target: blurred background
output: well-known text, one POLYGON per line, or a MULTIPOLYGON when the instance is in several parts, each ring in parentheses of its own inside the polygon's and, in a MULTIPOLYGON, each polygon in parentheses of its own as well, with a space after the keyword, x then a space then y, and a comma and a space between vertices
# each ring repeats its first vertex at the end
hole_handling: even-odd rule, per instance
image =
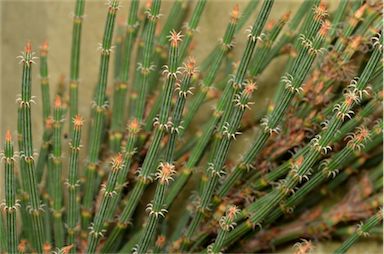
MULTIPOLYGON (((68 81, 72 26, 73 0, 44 0, 38 1, 34 0, 22 1, 0 0, 1 17, 0 28, 1 33, 0 52, 1 65, 0 76, 1 85, 0 96, 0 134, 2 138, 6 129, 12 130, 13 135, 16 136, 16 124, 17 114, 16 95, 20 93, 20 86, 21 68, 16 58, 28 40, 32 42, 33 49, 38 54, 39 47, 45 39, 49 44, 48 62, 51 91, 52 95, 60 79, 68 81)), ((79 113, 88 119, 92 91, 98 79, 99 59, 100 55, 97 50, 98 44, 102 38, 106 13, 105 1, 87 0, 86 4, 81 47, 79 113)), ((242 12, 248 1, 240 0, 211 0, 207 3, 200 22, 199 31, 194 38, 195 49, 191 52, 198 62, 208 54, 222 35, 229 17, 230 11, 237 2, 242 12)), ((256 105, 253 110, 257 114, 257 108, 263 108, 272 96, 286 60, 285 56, 274 60, 260 78, 259 89, 256 93, 256 105)), ((40 145, 42 129, 40 86, 38 71, 39 65, 38 58, 33 72, 32 87, 32 94, 36 96, 36 104, 32 108, 34 146, 36 150, 40 145)), ((277 19, 288 11, 294 13, 302 0, 276 0, 269 19, 277 19)), ((349 253, 382 253, 382 245, 374 241, 366 241, 356 245, 349 253)), ((236 44, 234 50, 234 60, 239 61, 239 55, 243 51, 246 34, 240 32, 236 38, 236 44)), ((315 243, 317 253, 327 253, 336 248, 337 243, 329 242, 325 244, 315 243)), ((125 21, 128 14, 129 0, 123 0, 121 8, 118 13, 118 20, 125 21)), ((161 13, 166 17, 173 1, 162 1, 161 13)), ((337 6, 338 1, 328 0, 330 12, 337 6)), ((255 10, 248 23, 252 23, 259 10, 255 10)), ((108 88, 110 94, 113 83, 110 70, 110 80, 108 88)), ((160 27, 165 20, 163 17, 160 21, 160 27)), ((288 253, 293 249, 281 250, 288 253)), ((0 188, 0 197, 2 197, 2 188, 0 188)), ((234 153, 236 157, 239 153, 234 153)))

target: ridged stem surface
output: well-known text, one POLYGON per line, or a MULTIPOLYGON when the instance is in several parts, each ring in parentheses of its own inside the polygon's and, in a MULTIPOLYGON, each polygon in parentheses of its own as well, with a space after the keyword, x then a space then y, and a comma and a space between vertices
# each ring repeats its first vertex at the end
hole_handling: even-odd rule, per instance
POLYGON ((83 205, 82 216, 82 230, 86 230, 88 228, 92 213, 94 197, 96 190, 97 167, 99 162, 99 154, 101 146, 102 133, 105 119, 106 101, 106 94, 107 82, 110 58, 112 47, 112 40, 116 14, 119 7, 119 1, 115 0, 109 1, 109 3, 103 39, 100 50, 101 51, 99 73, 99 77, 94 100, 94 111, 91 125, 89 141, 88 158, 88 162, 85 171, 84 195, 82 205, 83 205))

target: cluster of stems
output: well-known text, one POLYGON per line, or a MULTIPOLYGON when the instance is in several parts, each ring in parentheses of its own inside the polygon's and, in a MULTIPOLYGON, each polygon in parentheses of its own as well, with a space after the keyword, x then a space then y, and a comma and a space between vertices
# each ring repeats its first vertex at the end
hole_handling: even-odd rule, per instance
POLYGON ((1 156, 4 184, 4 199, 0 207, 0 252, 9 253, 185 253, 257 252, 266 251, 294 242, 298 253, 306 253, 315 246, 310 240, 326 237, 344 240, 333 253, 345 253, 361 238, 371 235, 381 238, 379 227, 382 222, 382 198, 383 179, 382 164, 383 124, 382 118, 383 46, 381 4, 374 2, 341 0, 331 14, 324 0, 305 0, 295 12, 285 11, 276 21, 271 18, 280 1, 272 0, 251 0, 245 5, 234 3, 219 41, 208 45, 209 41, 199 42, 198 28, 204 26, 204 10, 214 10, 221 6, 206 0, 191 1, 175 0, 167 12, 161 0, 130 0, 125 18, 115 26, 122 4, 117 0, 108 0, 103 37, 99 47, 100 57, 97 83, 94 90, 89 117, 79 116, 79 104, 84 102, 79 94, 80 77, 87 78, 85 74, 80 75, 82 34, 86 0, 75 0, 68 82, 62 77, 56 89, 48 79, 53 69, 49 68, 48 41, 42 42, 39 53, 40 100, 32 96, 32 68, 37 59, 29 41, 19 57, 21 66, 21 92, 17 102, 17 146, 14 150, 11 131, 6 131, 1 156), (277 88, 264 109, 261 105, 264 89, 277 88), (31 108, 36 102, 41 104, 41 119, 33 115, 31 108), (193 51, 196 47, 211 48, 203 59, 193 51), (34 131, 35 117, 43 126, 40 137, 34 131), (239 33, 252 16, 251 25, 243 36, 239 33), (279 64, 284 61, 284 68, 269 69, 279 64), (243 145, 247 136, 252 138, 248 145, 243 145), (33 141, 39 146, 36 154, 33 141), (235 38, 245 42, 236 44, 235 38), (162 13, 169 13, 163 20, 162 13))

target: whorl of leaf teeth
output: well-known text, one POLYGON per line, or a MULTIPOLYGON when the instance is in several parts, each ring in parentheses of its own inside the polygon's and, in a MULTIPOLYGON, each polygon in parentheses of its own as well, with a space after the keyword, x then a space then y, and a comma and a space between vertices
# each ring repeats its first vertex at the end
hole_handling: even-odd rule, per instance
POLYGON ((174 30, 173 29, 170 33, 170 35, 168 36, 170 43, 171 46, 173 47, 177 47, 179 46, 179 42, 183 41, 182 40, 183 34, 182 36, 181 32, 177 32, 174 30))
POLYGON ((176 174, 175 167, 174 165, 167 162, 163 163, 160 163, 159 169, 158 170, 155 176, 156 176, 156 180, 157 178, 161 184, 169 184, 169 182, 173 180, 173 176, 176 174))
POLYGON ((181 67, 182 72, 183 72, 188 75, 193 76, 197 74, 198 72, 198 70, 196 64, 196 59, 193 57, 189 57, 185 63, 184 61, 182 68, 181 67))
POLYGON ((83 120, 82 116, 78 115, 76 115, 73 119, 74 128, 77 129, 78 129, 82 127, 84 123, 84 118, 83 120))
POLYGON ((347 145, 349 147, 353 150, 356 151, 361 151, 361 150, 363 147, 365 142, 370 139, 370 134, 369 130, 365 127, 358 127, 356 132, 349 135, 344 139, 347 140, 348 140, 347 145))
POLYGON ((31 64, 35 64, 34 60, 38 58, 34 56, 35 52, 32 52, 32 45, 30 41, 28 41, 25 46, 24 51, 21 52, 20 51, 21 55, 17 57, 21 61, 18 63, 22 63, 28 67, 30 67, 31 64))
POLYGON ((141 126, 140 128, 140 123, 137 118, 132 119, 127 125, 127 128, 128 132, 132 134, 136 134, 139 133, 141 126))
POLYGON ((314 12, 314 19, 320 21, 325 19, 328 15, 328 11, 325 3, 323 2, 322 2, 317 6, 315 6, 313 10, 314 12))
POLYGON ((122 153, 118 153, 117 155, 112 158, 111 163, 112 167, 111 168, 112 171, 119 171, 123 165, 124 160, 122 159, 124 158, 122 153))
POLYGON ((230 206, 227 210, 225 216, 222 216, 219 221, 219 224, 222 230, 227 231, 229 231, 233 229, 236 225, 236 219, 240 212, 240 210, 237 206, 233 205, 234 206, 230 206))

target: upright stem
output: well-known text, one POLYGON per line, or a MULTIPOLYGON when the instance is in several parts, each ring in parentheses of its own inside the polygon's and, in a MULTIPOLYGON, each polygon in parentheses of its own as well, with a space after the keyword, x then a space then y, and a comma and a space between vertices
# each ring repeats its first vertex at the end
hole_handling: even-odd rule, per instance
POLYGON ((4 210, 6 213, 6 221, 5 225, 7 234, 3 236, 7 239, 6 249, 4 245, 4 249, 8 253, 17 253, 17 248, 18 242, 16 220, 16 212, 19 206, 19 205, 16 199, 16 181, 14 169, 14 164, 15 160, 14 157, 14 153, 12 139, 9 129, 6 133, 5 140, 4 157, 3 157, 5 172, 5 203, 4 210))
MULTIPOLYGON (((78 113, 78 91, 79 81, 80 59, 81 37, 83 19, 85 6, 85 0, 76 0, 75 6, 75 10, 73 19, 72 38, 72 45, 70 63, 70 73, 69 92, 70 102, 69 104, 70 108, 69 113, 70 119, 74 119, 74 118, 78 113)), ((73 129, 73 124, 70 120, 69 132, 72 133, 73 129)))
POLYGON ((107 210, 109 209, 112 198, 116 193, 115 186, 116 188, 116 182, 120 168, 122 167, 123 161, 123 155, 119 153, 117 156, 112 159, 112 164, 111 168, 106 185, 102 187, 101 192, 102 190, 103 194, 100 206, 94 218, 94 222, 91 224, 88 240, 88 244, 87 253, 95 253, 97 247, 100 240, 103 235, 103 229, 104 223, 107 217, 107 210))
POLYGON ((129 194, 128 202, 118 219, 118 226, 115 227, 105 244, 103 251, 110 252, 113 247, 116 243, 115 242, 121 235, 124 229, 131 218, 142 195, 146 187, 151 181, 151 177, 158 161, 160 146, 162 140, 167 130, 171 127, 168 119, 170 115, 172 99, 172 95, 176 81, 178 70, 177 62, 179 57, 178 53, 179 43, 181 40, 182 35, 173 31, 170 36, 171 45, 169 51, 169 64, 163 72, 166 77, 164 88, 164 95, 162 98, 162 104, 159 117, 155 119, 154 123, 155 127, 153 138, 139 173, 138 180, 133 189, 129 194))
POLYGON ((45 239, 43 224, 43 214, 44 210, 41 206, 40 198, 38 192, 38 187, 35 173, 35 169, 33 153, 31 121, 31 105, 33 102, 31 95, 31 74, 33 61, 34 59, 31 44, 27 43, 25 50, 20 57, 23 66, 22 77, 21 98, 18 100, 20 109, 19 111, 20 115, 19 120, 21 140, 20 152, 21 174, 22 175, 25 189, 29 197, 28 204, 29 208, 28 211, 31 217, 31 221, 33 233, 34 243, 37 252, 41 253, 45 239))
POLYGON ((122 54, 121 68, 114 94, 112 111, 111 132, 110 134, 111 146, 114 152, 119 152, 123 135, 125 119, 125 115, 126 101, 129 77, 129 72, 131 64, 131 59, 133 46, 134 46, 139 26, 137 14, 139 4, 139 0, 133 0, 131 2, 127 25, 126 34, 125 38, 123 42, 122 48, 123 56, 122 54))
POLYGON ((85 172, 85 186, 83 202, 82 219, 82 230, 86 230, 88 228, 90 220, 92 216, 93 201, 96 190, 96 174, 103 131, 105 112, 107 104, 106 101, 106 91, 110 57, 112 50, 112 40, 116 14, 119 7, 119 0, 113 0, 109 2, 108 11, 102 44, 100 49, 101 53, 100 59, 99 78, 94 101, 93 106, 95 110, 90 133, 90 141, 88 153, 88 163, 85 172))
POLYGON ((60 248, 64 246, 64 227, 62 219, 63 207, 63 198, 62 177, 62 140, 61 142, 63 113, 61 98, 58 95, 55 100, 54 106, 53 117, 53 143, 52 152, 50 156, 52 168, 48 170, 51 176, 48 180, 48 184, 52 187, 49 189, 53 192, 50 193, 52 198, 51 203, 53 221, 54 241, 56 247, 60 248))
POLYGON ((73 124, 74 130, 73 129, 70 145, 69 168, 68 178, 66 182, 66 186, 68 190, 68 202, 67 225, 67 232, 68 236, 67 241, 67 245, 72 245, 70 252, 75 254, 77 251, 76 237, 78 233, 80 226, 80 206, 79 201, 80 197, 79 195, 80 181, 78 169, 79 165, 79 152, 81 147, 80 143, 81 137, 81 131, 83 124, 83 120, 81 116, 77 115, 73 120, 73 124))

